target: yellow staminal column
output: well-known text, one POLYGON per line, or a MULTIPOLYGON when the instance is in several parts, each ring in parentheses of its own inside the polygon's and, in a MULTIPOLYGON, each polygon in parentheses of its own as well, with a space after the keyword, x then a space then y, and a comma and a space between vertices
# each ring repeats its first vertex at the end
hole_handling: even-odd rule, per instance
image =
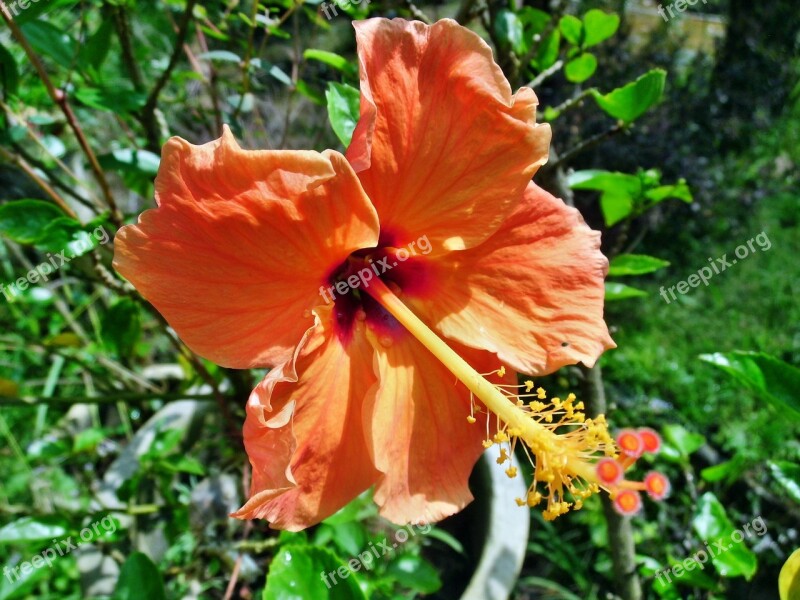
MULTIPOLYGON (((542 402, 526 404, 517 396, 511 397, 483 377, 410 310, 381 280, 373 280, 366 291, 390 313, 463 383, 500 421, 500 428, 493 441, 499 445, 507 441, 511 447, 518 438, 532 451, 535 468, 534 481, 529 490, 528 497, 518 503, 532 506, 547 498, 546 518, 553 518, 568 511, 570 507, 579 508, 586 497, 599 490, 595 469, 596 460, 604 455, 615 455, 616 449, 602 418, 593 421, 574 411, 570 402, 557 404, 556 409, 544 411, 542 402), (541 485, 548 491, 543 495, 536 490, 541 485), (565 497, 568 492, 574 503, 569 503, 565 497), (568 429, 564 431, 556 431, 559 427, 568 429), (564 404, 569 410, 563 411, 564 404)), ((510 467, 506 472, 511 478, 516 475, 516 467, 510 467)), ((539 388, 536 398, 544 398, 544 391, 539 388)), ((504 460, 506 450, 502 449, 500 462, 504 460)), ((468 422, 473 424, 475 419, 469 415, 468 422)), ((483 445, 491 447, 491 440, 483 445)))

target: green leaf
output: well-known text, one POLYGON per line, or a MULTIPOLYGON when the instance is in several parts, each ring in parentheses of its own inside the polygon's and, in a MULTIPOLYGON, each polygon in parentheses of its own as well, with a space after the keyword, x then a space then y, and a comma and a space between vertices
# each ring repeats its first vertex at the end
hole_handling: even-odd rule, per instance
POLYGON ((592 9, 585 14, 583 19, 585 32, 584 47, 587 48, 598 44, 614 35, 619 27, 620 19, 618 15, 614 13, 606 13, 598 9, 592 9))
POLYGON ((621 276, 640 275, 654 272, 670 265, 668 261, 645 255, 627 254, 622 254, 614 258, 610 264, 608 274, 610 276, 621 276))
POLYGON ((202 60, 206 60, 214 62, 227 62, 237 64, 237 65, 242 63, 242 59, 236 54, 230 51, 224 50, 214 50, 212 51, 204 52, 198 55, 197 58, 202 60))
POLYGON ((613 282, 605 282, 605 301, 607 302, 627 299, 637 297, 643 297, 649 295, 645 291, 619 283, 613 282))
POLYGON ((0 43, 0 85, 2 88, 4 96, 11 96, 16 95, 18 89, 19 79, 19 74, 16 62, 12 54, 0 43))
POLYGON ((710 467, 704 468, 701 472, 701 476, 703 480, 714 483, 722 481, 726 481, 729 484, 737 480, 747 467, 747 461, 737 454, 733 459, 724 462, 710 467))
MULTIPOLYGON (((78 3, 79 0, 54 0, 44 1, 40 0, 36 1, 32 0, 30 6, 19 14, 15 19, 19 25, 27 23, 35 19, 46 12, 59 7, 70 7, 78 3)), ((5 1, 7 5, 12 3, 5 1)))
MULTIPOLYGON (((316 600, 367 600, 358 583, 358 576, 349 569, 347 565, 334 554, 325 548, 309 546, 288 545, 281 548, 272 561, 263 594, 263 600, 301 600, 309 598, 316 600), (347 574, 343 578, 340 573, 347 574)), ((359 561, 358 570, 362 568, 359 561)))
POLYGON ((653 205, 666 199, 673 198, 689 203, 693 202, 693 197, 685 179, 680 179, 677 184, 660 186, 650 189, 645 192, 645 197, 650 200, 653 205))
POLYGON ((541 10, 533 8, 529 6, 524 6, 517 12, 517 16, 521 19, 524 25, 525 36, 531 41, 535 36, 542 34, 552 19, 549 14, 541 10))
POLYGON ((64 536, 68 530, 67 523, 60 517, 23 517, 11 522, 0 528, 0 544, 36 542, 44 540, 49 541, 64 536))
POLYGON ((711 562, 722 577, 732 577, 743 576, 749 580, 755 574, 757 567, 757 559, 754 553, 746 546, 742 540, 736 541, 740 534, 744 539, 744 534, 740 531, 736 530, 728 517, 724 508, 714 494, 707 492, 699 500, 692 522, 692 526, 699 538, 708 544, 712 551, 711 562), (739 535, 733 536, 737 531, 739 535))
POLYGON ((719 368, 758 396, 769 402, 786 417, 796 421, 800 419, 800 369, 764 353, 735 351, 727 353, 703 354, 700 359, 719 368))
POLYGON ((268 74, 285 85, 290 86, 293 84, 291 77, 277 65, 270 65, 267 70, 268 74))
POLYGON ((111 600, 166 600, 166 595, 162 578, 156 566, 147 555, 140 552, 135 552, 129 556, 123 566, 111 600))
POLYGON ((531 62, 531 66, 540 72, 545 70, 554 65, 558 59, 561 37, 558 29, 554 29, 541 41, 535 57, 531 62))
POLYGON ((565 66, 565 76, 570 82, 577 83, 582 83, 592 76, 596 71, 598 63, 596 57, 590 53, 586 52, 569 61, 565 66))
POLYGON ((23 24, 21 28, 32 47, 38 53, 49 57, 62 67, 71 68, 76 57, 77 51, 77 44, 69 35, 51 23, 44 21, 32 21, 23 24))
POLYGON ((636 199, 640 197, 642 192, 642 183, 639 177, 622 173, 611 172, 600 170, 587 170, 574 172, 568 178, 568 185, 573 189, 602 191, 600 202, 606 225, 610 227, 633 214, 636 199))
POLYGON ((25 199, 10 202, 0 206, 0 233, 13 241, 23 244, 32 244, 41 240, 45 234, 47 226, 53 221, 60 218, 64 218, 64 214, 60 208, 53 204, 38 200, 25 199))
POLYGON ((163 458, 159 461, 159 465, 169 472, 182 472, 201 476, 205 474, 205 469, 198 459, 189 456, 177 455, 163 458))
POLYGON ((160 163, 160 156, 146 150, 123 148, 101 156, 98 159, 103 169, 112 170, 120 174, 127 187, 143 196, 150 196, 154 178, 157 174, 160 163))
POLYGON ((773 476, 786 493, 788 497, 796 503, 800 504, 800 465, 783 461, 777 462, 769 462, 768 465, 773 476))
POLYGON ((779 575, 779 590, 780 600, 795 600, 800 597, 800 549, 793 552, 782 568, 779 575))
POLYGON ((528 46, 524 34, 524 25, 521 19, 512 11, 505 9, 501 9, 497 14, 494 25, 496 35, 500 42, 508 48, 512 49, 515 54, 520 55, 526 54, 528 50, 528 46))
POLYGON ((74 438, 72 451, 73 453, 88 452, 93 452, 102 441, 107 437, 105 431, 99 428, 89 428, 78 433, 74 438))
POLYGON ((583 28, 583 24, 580 19, 572 15, 564 15, 559 22, 559 28, 565 40, 571 44, 577 46, 581 45, 584 32, 583 28))
POLYGON ((360 103, 360 94, 359 90, 349 85, 329 82, 326 96, 329 120, 336 135, 345 147, 349 145, 359 117, 360 103))
POLYGON ((435 568, 426 560, 420 556, 405 554, 391 562, 387 570, 392 575, 405 587, 407 587, 422 594, 432 594, 438 591, 442 586, 442 582, 435 568))
POLYGON ((662 431, 663 437, 669 446, 678 452, 681 458, 686 459, 706 443, 705 437, 698 433, 691 432, 679 425, 674 424, 664 425, 662 431))
POLYGON ((104 342, 116 351, 118 356, 127 357, 132 355, 136 344, 141 336, 141 319, 138 304, 130 298, 122 298, 112 305, 104 315, 101 321, 101 328, 104 342))
POLYGON ((101 23, 96 32, 89 37, 87 41, 81 48, 79 52, 79 62, 90 65, 96 69, 100 68, 108 55, 111 46, 112 38, 114 32, 112 19, 105 19, 101 23))
POLYGON ((107 87, 81 87, 75 93, 75 98, 88 107, 115 113, 119 113, 123 112, 128 113, 134 112, 142 108, 146 102, 146 95, 123 87, 105 88, 107 87))
POLYGON ((357 77, 358 73, 358 68, 344 57, 335 53, 317 49, 306 49, 303 54, 304 59, 309 60, 315 60, 331 67, 343 73, 349 77, 357 77))
POLYGON ((600 108, 609 115, 626 123, 631 123, 659 101, 663 94, 666 77, 666 71, 659 69, 654 69, 634 81, 605 95, 593 90, 593 97, 600 108))

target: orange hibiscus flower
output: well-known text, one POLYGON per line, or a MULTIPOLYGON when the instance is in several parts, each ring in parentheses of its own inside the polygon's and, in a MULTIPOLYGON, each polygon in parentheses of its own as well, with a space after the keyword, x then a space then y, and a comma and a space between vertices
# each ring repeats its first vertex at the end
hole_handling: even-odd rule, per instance
MULTIPOLYGON (((513 93, 487 46, 477 35, 447 19, 431 26, 403 20, 374 19, 356 24, 361 76, 361 115, 346 157, 334 151, 242 151, 227 128, 221 139, 199 147, 174 137, 165 146, 156 185, 157 209, 145 212, 137 225, 123 228, 116 238, 115 266, 164 316, 193 352, 231 368, 271 367, 248 401, 244 439, 253 469, 251 499, 233 516, 268 519, 274 527, 298 530, 325 519, 372 485, 381 514, 393 522, 436 521, 461 509, 471 500, 467 479, 484 446, 500 445, 500 462, 510 461, 516 441, 526 444, 536 465, 536 479, 522 505, 547 500, 545 515, 553 518, 601 487, 613 492, 622 510, 633 510, 643 485, 625 481, 620 473, 631 464, 630 456, 598 462, 602 454, 617 455, 602 419, 587 421, 574 397, 543 403, 544 393, 528 382, 517 391, 515 371, 541 375, 578 361, 590 366, 612 343, 603 319, 603 282, 608 263, 599 250, 599 234, 588 229, 578 212, 530 182, 534 172, 547 160, 550 127, 535 124, 536 95, 528 88, 513 93)), ((643 443, 654 444, 649 433, 627 432, 643 443)))

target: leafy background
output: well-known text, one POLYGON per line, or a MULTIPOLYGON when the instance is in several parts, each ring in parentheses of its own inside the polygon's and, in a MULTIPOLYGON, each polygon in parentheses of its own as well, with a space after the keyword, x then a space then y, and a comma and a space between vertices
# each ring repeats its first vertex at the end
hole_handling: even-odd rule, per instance
MULTIPOLYGON (((609 517, 598 501, 552 524, 533 513, 526 560, 512 595, 516 598, 778 598, 778 572, 797 546, 800 509, 800 370, 798 175, 800 124, 798 40, 800 16, 792 1, 708 0, 665 22, 654 3, 615 0, 408 2, 376 0, 333 7, 315 0, 254 2, 43 0, 21 11, 0 33, 0 283, 10 283, 66 248, 71 260, 56 274, 25 289, 13 302, 0 299, 0 563, 11 568, 104 517, 112 516, 115 529, 20 580, 0 579, 0 598, 458 598, 475 568, 469 521, 444 522, 328 590, 319 577, 398 531, 378 518, 367 494, 319 526, 295 535, 227 518, 243 499, 249 474, 241 443, 244 399, 262 373, 225 370, 196 357, 175 339, 158 314, 110 270, 112 243, 80 248, 97 231, 112 233, 151 204, 161 144, 171 134, 199 143, 217 137, 226 122, 246 148, 344 148, 358 115, 358 79, 351 19, 378 16, 430 19, 453 17, 484 36, 513 86, 533 85, 554 132, 553 154, 536 181, 580 209, 589 223, 603 231, 604 251, 613 259, 607 289, 607 317, 619 348, 606 354, 594 373, 567 368, 547 379, 548 390, 579 390, 598 407, 603 391, 615 427, 647 425, 663 433, 665 450, 653 463, 672 478, 672 496, 629 522, 609 517), (667 304, 658 293, 765 231, 772 244, 667 304), (654 575, 760 517, 767 527, 706 565, 665 583, 654 575)), ((796 559, 781 584, 797 592, 796 559)))

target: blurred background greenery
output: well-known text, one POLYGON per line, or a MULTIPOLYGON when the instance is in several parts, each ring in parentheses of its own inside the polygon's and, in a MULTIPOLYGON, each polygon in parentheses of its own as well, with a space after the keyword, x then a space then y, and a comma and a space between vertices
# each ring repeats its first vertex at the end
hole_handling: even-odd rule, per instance
POLYGON ((2 574, 0 598, 459 598, 478 569, 482 551, 506 534, 478 524, 484 505, 435 527, 330 588, 318 577, 395 535, 399 528, 379 519, 368 494, 316 528, 294 535, 227 518, 246 494, 249 473, 240 433, 246 396, 261 374, 224 370, 193 355, 110 267, 113 232, 151 205, 162 141, 177 134, 197 144, 217 137, 226 122, 247 148, 343 149, 358 117, 358 74, 351 20, 373 16, 457 20, 486 38, 513 87, 532 85, 554 133, 552 158, 535 180, 580 209, 591 226, 603 231, 603 249, 612 259, 606 315, 618 348, 605 354, 598 370, 567 368, 547 378, 548 390, 579 390, 598 407, 603 391, 614 427, 646 425, 663 433, 666 449, 653 462, 672 477, 672 496, 629 522, 614 518, 596 501, 578 513, 548 524, 533 510, 529 539, 519 550, 523 568, 508 592, 513 598, 778 598, 778 571, 797 546, 800 509, 800 309, 797 305, 800 246, 798 167, 800 160, 800 12, 793 0, 609 1, 558 0, 430 2, 375 0, 358 3, 280 0, 265 2, 15 0, 4 4, 0 41, 0 283, 4 283, 0 317, 0 564, 12 569, 70 536, 84 541, 80 548, 22 576, 2 574), (764 232, 771 245, 757 245, 738 263, 667 303, 660 293, 764 232), (656 575, 760 518, 766 527, 698 569, 668 579, 656 575), (11 290, 10 285, 66 248, 72 258, 57 273, 11 290))

